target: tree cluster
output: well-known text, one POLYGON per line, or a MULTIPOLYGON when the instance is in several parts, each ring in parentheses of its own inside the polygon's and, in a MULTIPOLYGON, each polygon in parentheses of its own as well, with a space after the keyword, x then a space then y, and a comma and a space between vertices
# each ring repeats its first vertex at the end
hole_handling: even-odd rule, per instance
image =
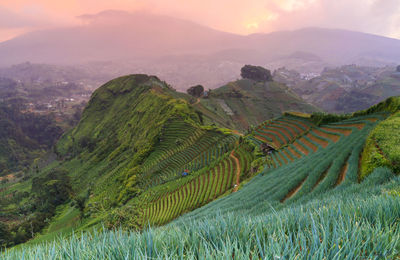
MULTIPOLYGON (((54 170, 43 176, 33 178, 30 193, 20 194, 19 199, 28 196, 28 202, 19 207, 18 213, 22 218, 22 222, 18 223, 18 225, 8 225, 4 222, 0 222, 0 247, 3 247, 15 245, 25 242, 33 237, 45 227, 49 219, 53 217, 56 211, 56 207, 71 199, 72 189, 68 173, 65 169, 59 168, 54 170)), ((14 200, 18 197, 16 196, 14 200)))
POLYGON ((198 85, 190 87, 187 91, 188 94, 195 97, 201 97, 204 93, 204 87, 201 85, 198 85))
POLYGON ((260 66, 245 65, 241 70, 241 76, 243 77, 241 78, 254 80, 260 82, 272 81, 273 80, 272 77, 270 70, 264 68, 260 66))

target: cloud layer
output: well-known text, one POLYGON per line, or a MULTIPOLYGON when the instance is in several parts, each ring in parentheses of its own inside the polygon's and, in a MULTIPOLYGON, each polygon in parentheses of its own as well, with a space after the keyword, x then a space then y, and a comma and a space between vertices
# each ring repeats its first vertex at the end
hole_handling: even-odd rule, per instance
POLYGON ((251 0, 246 2, 241 0, 161 0, 72 0, 68 1, 38 0, 33 4, 28 0, 3 0, 0 4, 0 42, 7 32, 18 32, 59 25, 72 24, 78 21, 75 17, 87 13, 96 13, 106 9, 118 9, 127 11, 142 10, 173 16, 194 21, 220 30, 243 34, 296 29, 304 27, 320 27, 337 28, 353 30, 400 38, 400 0, 262 0, 251 0))

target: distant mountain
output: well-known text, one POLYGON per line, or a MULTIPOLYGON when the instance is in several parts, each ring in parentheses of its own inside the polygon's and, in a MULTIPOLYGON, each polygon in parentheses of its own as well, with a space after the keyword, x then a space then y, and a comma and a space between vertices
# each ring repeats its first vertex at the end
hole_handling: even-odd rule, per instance
POLYGON ((274 80, 286 84, 296 93, 309 103, 313 104, 327 112, 336 113, 348 113, 367 108, 384 100, 392 96, 400 95, 400 73, 396 72, 396 68, 392 66, 383 67, 379 68, 375 67, 368 67, 352 65, 347 65, 333 68, 325 68, 319 76, 312 77, 311 79, 304 78, 301 74, 295 71, 281 68, 274 72, 274 80))
POLYGON ((218 31, 190 22, 170 17, 154 15, 138 12, 132 14, 121 11, 105 11, 95 15, 84 15, 80 17, 88 24, 80 26, 31 32, 0 44, 1 65, 8 65, 26 61, 50 63, 75 63, 102 60, 123 60, 136 58, 147 59, 165 55, 190 54, 206 54, 225 49, 225 46, 233 46, 245 37, 218 31))
POLYGON ((331 64, 344 64, 359 63, 363 60, 371 60, 390 62, 400 62, 400 40, 381 36, 351 31, 335 29, 313 28, 306 28, 293 31, 284 31, 267 34, 257 34, 248 36, 254 49, 261 50, 265 56, 269 53, 274 52, 275 58, 280 55, 284 56, 291 55, 298 53, 307 53, 308 58, 311 55, 321 58, 324 61, 331 64))
POLYGON ((400 63, 400 40, 352 31, 317 28, 309 28, 292 31, 283 31, 266 34, 255 34, 244 36, 219 31, 185 20, 142 12, 105 11, 97 14, 81 16, 84 25, 28 33, 7 41, 0 43, 0 66, 7 66, 28 61, 37 63, 60 64, 73 64, 103 61, 111 62, 102 70, 96 65, 92 72, 100 74, 110 74, 107 80, 122 74, 135 73, 144 73, 157 75, 182 90, 191 85, 200 83, 212 88, 238 78, 237 70, 245 64, 258 64, 272 69, 284 66, 307 72, 320 72, 322 68, 329 65, 334 66, 356 63, 362 65, 383 65, 400 63))

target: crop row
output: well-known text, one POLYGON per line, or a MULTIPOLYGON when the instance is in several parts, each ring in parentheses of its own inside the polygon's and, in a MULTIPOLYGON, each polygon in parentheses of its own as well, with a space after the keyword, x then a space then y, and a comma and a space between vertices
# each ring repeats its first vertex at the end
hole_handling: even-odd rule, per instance
MULTIPOLYGON (((296 200, 308 199, 318 197, 321 193, 340 185, 344 183, 356 183, 358 180, 358 169, 360 154, 363 148, 366 137, 377 122, 367 121, 362 129, 352 127, 352 132, 348 135, 341 134, 341 137, 335 142, 329 139, 331 143, 323 149, 319 149, 315 152, 292 161, 290 159, 296 157, 292 147, 288 146, 281 150, 277 153, 273 153, 270 159, 271 165, 280 166, 275 169, 265 168, 264 172, 257 176, 240 190, 228 197, 223 198, 207 205, 200 211, 190 212, 184 217, 194 219, 206 216, 210 217, 216 214, 216 212, 234 212, 237 214, 260 214, 273 208, 279 208, 282 201, 286 203, 291 203, 296 200), (286 164, 285 161, 291 162, 286 164)), ((310 137, 308 142, 314 142, 310 137)))
MULTIPOLYGON (((270 161, 269 168, 276 168, 280 166, 284 165, 290 162, 294 161, 294 159, 314 153, 319 149, 326 148, 329 144, 338 142, 341 136, 349 136, 355 129, 359 130, 363 129, 366 124, 376 122, 376 120, 358 119, 359 120, 354 120, 350 123, 346 122, 342 122, 333 124, 326 125, 319 128, 314 128, 310 130, 306 134, 302 136, 291 144, 289 144, 271 155, 271 159, 270 161)), ((370 117, 370 118, 374 119, 377 117, 370 117)))
POLYGON ((196 128, 186 123, 180 121, 171 123, 164 128, 163 129, 156 148, 154 152, 150 155, 143 165, 144 172, 152 168, 161 161, 168 157, 169 157, 176 153, 185 149, 189 146, 193 144, 206 133, 206 131, 196 128))
POLYGON ((271 144, 277 149, 290 143, 291 143, 300 136, 304 135, 308 131, 315 126, 310 122, 296 118, 287 116, 266 122, 257 127, 254 131, 254 135, 257 139, 271 144))
POLYGON ((208 172, 199 176, 173 192, 167 194, 150 205, 144 212, 144 221, 153 224, 163 224, 173 219, 187 211, 197 208, 211 201, 231 188, 234 182, 235 178, 234 174, 236 170, 237 165, 232 157, 227 157, 208 172))
POLYGON ((185 171, 194 172, 208 165, 213 161, 217 159, 229 150, 231 150, 237 137, 231 136, 226 137, 222 136, 213 136, 205 135, 197 142, 186 149, 171 156, 162 161, 149 171, 146 174, 152 177, 146 186, 148 188, 152 186, 167 182, 175 179, 181 177, 182 172, 185 171))

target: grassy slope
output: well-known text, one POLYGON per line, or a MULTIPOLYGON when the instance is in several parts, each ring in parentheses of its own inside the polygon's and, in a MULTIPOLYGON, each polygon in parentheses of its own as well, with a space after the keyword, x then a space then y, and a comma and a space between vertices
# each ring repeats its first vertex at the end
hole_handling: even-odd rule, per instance
MULTIPOLYGON (((374 241, 364 239, 371 237, 385 239, 385 256, 393 256, 397 252, 393 249, 398 245, 396 241, 399 237, 397 225, 393 225, 393 211, 399 212, 398 198, 386 198, 387 189, 391 190, 398 186, 398 178, 392 183, 382 187, 370 188, 388 178, 391 174, 386 170, 379 170, 361 185, 357 184, 357 162, 366 137, 376 122, 367 121, 362 129, 356 129, 348 136, 342 136, 338 142, 316 152, 276 169, 265 168, 265 173, 256 177, 236 193, 211 203, 184 216, 166 227, 142 233, 124 234, 107 233, 98 235, 107 240, 115 235, 120 236, 121 243, 127 243, 136 237, 138 245, 128 253, 140 256, 149 255, 160 257, 179 255, 181 251, 172 248, 181 248, 187 257, 211 254, 210 250, 217 249, 214 256, 232 255, 233 249, 238 256, 267 256, 271 252, 279 256, 317 256, 339 254, 339 256, 357 254, 367 258, 379 254, 379 249, 374 241), (326 190, 333 188, 346 160, 350 163, 347 175, 342 185, 325 195, 326 190), (279 203, 291 190, 305 180, 298 193, 283 203, 279 203), (386 227, 392 225, 391 235, 377 227, 381 224, 386 227), (257 236, 245 237, 246 233, 255 229, 259 231, 257 236), (318 179, 328 167, 330 169, 324 180, 320 183, 318 179), (279 239, 278 233, 285 234, 293 239, 279 239), (327 235, 325 243, 314 238, 327 235), (356 204, 360 215, 352 214, 356 204), (277 219, 285 219, 284 224, 277 225, 277 219), (335 226, 336 232, 326 235, 331 228, 335 226), (344 234, 356 234, 355 238, 344 237, 344 234), (266 218, 271 220, 268 225, 262 220, 266 218), (182 238, 182 234, 195 234, 191 236, 182 238), (319 198, 323 198, 326 204, 320 203, 319 198), (251 216, 250 219, 236 216, 251 216), (330 205, 325 209, 320 205, 330 205), (315 190, 314 182, 319 183, 315 190), (388 207, 375 207, 380 204, 388 207), (298 222, 305 224, 297 227, 298 222), (370 199, 372 193, 377 196, 370 199), (307 246, 310 250, 301 250, 307 246), (342 221, 337 222, 337 215, 342 221), (289 214, 297 210, 297 214, 289 214), (267 251, 266 248, 276 248, 267 251), (223 218, 218 214, 225 214, 223 218)), ((85 252, 94 257, 99 253, 110 254, 127 254, 127 248, 120 244, 121 251, 116 252, 111 247, 102 247, 100 251, 93 251, 100 239, 96 237, 91 244, 72 242, 80 255, 85 246, 85 252)), ((106 160, 104 164, 96 162, 96 167, 82 167, 82 162, 75 158, 65 164, 71 169, 75 167, 92 175, 107 168, 110 161, 106 160)), ((72 155, 75 148, 70 139, 60 143, 63 153, 72 155)), ((57 218, 61 224, 70 210, 65 208, 57 218)), ((101 196, 95 194, 91 198, 91 203, 100 202, 101 196)), ((398 108, 387 109, 394 103, 389 102, 383 107, 392 112, 398 108)), ((382 109, 374 108, 364 113, 381 112, 382 109)), ((88 156, 80 150, 80 157, 88 156)), ((55 254, 62 254, 63 250, 55 251, 55 254)), ((32 250, 41 250, 44 248, 37 247, 32 250)), ((57 226, 55 222, 49 228, 57 226)), ((72 135, 80 136, 73 132, 72 135)), ((118 173, 119 167, 114 173, 118 173)), ((14 251, 18 254, 22 251, 14 251)), ((100 179, 104 177, 99 174, 100 179)))
MULTIPOLYGON (((216 259, 236 257, 240 259, 253 258, 271 259, 276 258, 287 258, 338 259, 351 258, 370 259, 381 258, 392 259, 398 257, 398 243, 400 236, 397 215, 400 211, 400 200, 398 196, 389 195, 391 190, 399 189, 400 181, 399 177, 387 182, 392 176, 389 170, 379 169, 361 184, 353 184, 330 191, 315 198, 310 198, 300 203, 287 205, 276 211, 271 206, 257 214, 239 214, 231 212, 194 220, 187 218, 179 220, 164 227, 140 232, 109 231, 86 233, 83 237, 75 236, 70 239, 62 239, 32 247, 26 247, 5 252, 4 259, 20 259, 23 254, 25 259, 68 259, 72 257, 83 259, 120 259, 124 258, 141 259, 150 257, 154 259, 176 259, 180 258, 191 259, 216 259)), ((264 207, 265 201, 260 199, 258 203, 264 207)))
POLYGON ((400 112, 397 112, 378 125, 371 133, 368 138, 362 155, 361 172, 361 178, 363 178, 372 172, 376 167, 385 166, 391 168, 396 173, 400 173, 400 145, 399 147, 400 139, 400 112))
MULTIPOLYGON (((218 165, 233 148, 238 137, 231 134, 229 130, 202 125, 201 118, 185 99, 176 99, 181 95, 168 88, 166 84, 153 77, 142 75, 136 75, 119 78, 111 81, 100 88, 94 93, 77 127, 64 135, 56 146, 56 152, 62 160, 52 164, 50 168, 66 168, 72 180, 73 197, 88 196, 85 206, 85 218, 81 222, 71 203, 60 206, 48 227, 30 244, 51 239, 57 235, 70 233, 72 229, 82 230, 106 220, 111 225, 121 224, 120 214, 129 218, 122 220, 137 228, 148 221, 142 215, 144 210, 158 198, 174 191, 192 179, 210 171, 214 165, 218 165), (190 169, 190 176, 183 179, 180 175, 183 169, 190 169)), ((24 186, 24 191, 30 192, 31 178, 0 191, 2 195, 10 194, 24 186)), ((25 201, 20 201, 11 205, 15 210, 24 205, 25 201)), ((179 215, 186 211, 205 204, 201 202, 189 209, 183 208, 179 215)), ((45 169, 41 172, 33 173, 34 177, 43 175, 49 169, 45 169)))
POLYGON ((311 113, 319 110, 315 107, 308 104, 291 91, 283 84, 275 82, 258 83, 248 79, 242 79, 228 84, 217 89, 212 90, 208 99, 203 98, 195 107, 204 113, 205 115, 210 114, 210 117, 219 124, 223 126, 242 131, 246 131, 248 127, 257 125, 266 120, 279 116, 284 112, 289 110, 311 113), (226 105, 234 114, 229 116, 230 111, 223 107, 226 105))

